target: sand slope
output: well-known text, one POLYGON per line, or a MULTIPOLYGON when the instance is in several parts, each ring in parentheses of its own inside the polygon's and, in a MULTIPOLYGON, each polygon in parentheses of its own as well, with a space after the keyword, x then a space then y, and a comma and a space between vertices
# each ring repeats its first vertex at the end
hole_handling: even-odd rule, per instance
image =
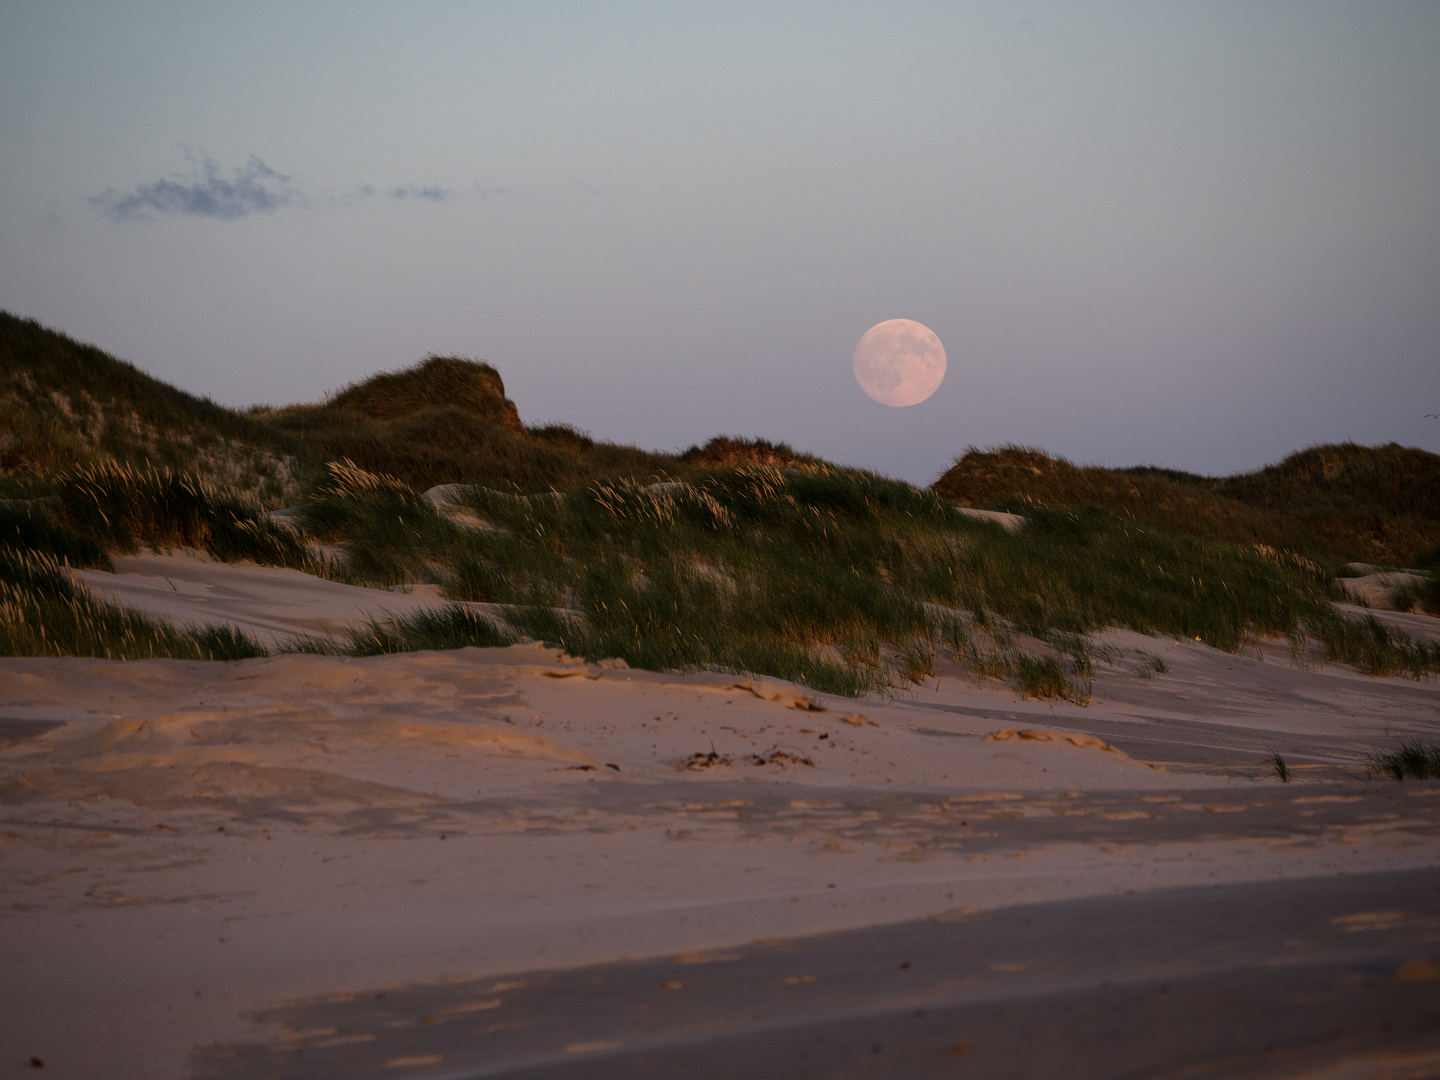
MULTIPOLYGON (((344 639, 347 626, 373 619, 412 614, 445 604, 437 589, 421 586, 411 593, 355 587, 287 569, 217 562, 200 552, 187 549, 168 552, 151 552, 111 559, 116 571, 80 570, 75 575, 88 589, 114 602, 177 623, 226 625, 240 628, 271 648, 282 647, 298 636, 344 639)), ((492 605, 466 604, 474 610, 493 611, 492 605)))

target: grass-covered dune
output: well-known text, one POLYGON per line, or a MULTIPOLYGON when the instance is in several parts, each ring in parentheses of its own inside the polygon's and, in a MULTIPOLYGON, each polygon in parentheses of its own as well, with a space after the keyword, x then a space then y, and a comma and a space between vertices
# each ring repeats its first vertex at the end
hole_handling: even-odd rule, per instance
POLYGON ((269 502, 280 502, 297 494, 303 446, 280 430, 159 381, 126 362, 25 319, 0 310, 0 474, 14 491, 14 478, 53 474, 81 466, 108 463, 141 468, 149 466, 177 469, 269 502))
POLYGON ((648 668, 716 667, 775 675, 827 690, 856 693, 928 676, 938 652, 954 656, 979 673, 1012 679, 1023 692, 1085 699, 1091 659, 1087 635, 1111 625, 1192 638, 1235 652, 1261 636, 1289 636, 1298 651, 1316 637, 1331 659, 1358 662, 1373 672, 1424 676, 1440 667, 1440 651, 1412 643, 1373 620, 1344 620, 1330 604, 1327 573, 1307 559, 1266 549, 1210 542, 1141 527, 1107 512, 1035 510, 1026 528, 1014 532, 961 514, 935 493, 866 473, 822 467, 725 466, 660 484, 599 483, 577 492, 522 496, 477 486, 458 486, 424 498, 399 482, 340 468, 304 509, 305 526, 319 538, 344 544, 353 570, 376 581, 431 580, 457 598, 507 605, 509 623, 530 635, 592 659, 615 655, 648 668))
MULTIPOLYGON (((572 491, 525 494, 477 485, 451 485, 421 493, 398 479, 333 462, 328 475, 283 522, 187 477, 159 470, 92 468, 50 477, 48 495, 0 506, 0 530, 10 549, 0 568, 8 587, 0 648, 13 655, 136 655, 104 639, 112 614, 71 616, 75 598, 54 585, 59 560, 92 565, 142 545, 203 547, 220 559, 288 566, 362 585, 435 584, 454 600, 499 604, 503 626, 459 606, 358 632, 353 649, 366 653, 498 644, 526 635, 591 659, 620 656, 633 666, 657 669, 713 668, 778 676, 828 691, 853 694, 905 684, 930 674, 939 655, 955 657, 977 674, 1009 679, 1025 694, 1087 699, 1093 632, 1112 626, 1193 638, 1236 652, 1263 636, 1289 636, 1297 652, 1319 645, 1330 660, 1354 662, 1375 673, 1425 677, 1440 669, 1440 649, 1415 643, 1374 620, 1345 619, 1330 602, 1328 573, 1300 555, 1178 536, 1100 511, 1032 510, 1028 524, 1016 532, 964 515, 933 492, 855 470, 747 465, 694 469, 687 480, 595 482, 572 491)), ((152 633, 142 647, 157 655, 225 655, 250 644, 196 639, 169 645, 152 633)))
POLYGON ((524 425, 493 366, 459 357, 430 357, 408 369, 381 373, 341 389, 321 403, 231 410, 177 389, 102 351, 9 313, 0 312, 0 496, 24 494, 22 480, 92 465, 169 468, 275 509, 293 503, 327 476, 326 463, 346 459, 365 469, 394 476, 420 489, 451 482, 479 483, 525 492, 571 487, 593 480, 677 475, 690 465, 814 461, 782 444, 720 437, 677 456, 597 440, 567 424, 524 425))
POLYGON ((365 469, 385 473, 422 488, 453 482, 482 482, 522 491, 549 490, 604 476, 653 474, 677 466, 675 457, 597 441, 565 424, 526 429, 505 392, 499 374, 487 364, 450 357, 431 357, 412 368, 376 376, 349 387, 322 404, 253 410, 251 415, 304 444, 314 454, 326 460, 348 460, 365 469))
MULTIPOLYGON (((168 467, 274 507, 290 504, 326 479, 326 463, 345 459, 368 471, 393 476, 420 490, 444 483, 474 483, 526 493, 575 488, 598 480, 682 479, 695 469, 745 465, 804 467, 822 463, 781 443, 721 436, 676 455, 599 441, 565 424, 525 426, 499 375, 489 364, 452 357, 431 357, 405 370, 381 373, 342 389, 322 403, 232 410, 178 390, 97 349, 0 311, 0 479, 45 474, 107 461, 134 467, 168 467)), ((1036 449, 968 450, 932 487, 959 506, 1024 511, 1030 506, 1103 509, 1180 535, 1289 550, 1327 564, 1356 560, 1394 566, 1424 565, 1425 554, 1440 548, 1440 456, 1409 447, 1313 446, 1261 470, 1221 479, 1150 467, 1115 469, 1080 467, 1036 449)))
POLYGON ((143 546, 203 548, 219 559, 282 566, 373 587, 432 583, 453 600, 499 604, 501 624, 458 605, 422 618, 358 629, 353 649, 370 652, 499 643, 523 634, 593 659, 616 656, 648 669, 713 668, 768 674, 847 694, 902 685, 930 673, 939 655, 953 656, 979 674, 1009 679, 1025 693, 1086 699, 1094 632, 1112 626, 1197 639, 1234 652, 1267 635, 1376 672, 1424 677, 1440 669, 1440 650, 1413 642, 1376 621, 1344 619, 1331 603, 1330 582, 1342 559, 1413 550, 1435 523, 1432 455, 1395 448, 1314 448, 1260 473, 1221 481, 1158 470, 1082 469, 1032 450, 970 451, 931 490, 824 462, 779 443, 720 437, 675 456, 601 442, 565 425, 526 428, 493 367, 442 356, 347 387, 321 404, 233 411, 179 392, 119 361, 13 316, 0 316, 4 358, 0 490, 0 653, 238 657, 259 649, 253 643, 140 625, 62 585, 63 566, 99 566, 143 546), (954 504, 1021 510, 1028 523, 1016 532, 960 513, 954 504))
POLYGON ((970 448, 933 486, 937 492, 961 505, 1024 512, 1027 507, 1077 508, 1096 507, 1179 534, 1235 543, 1260 543, 1326 562, 1357 561, 1403 567, 1422 565, 1440 546, 1440 455, 1392 444, 1370 448, 1349 444, 1315 446, 1289 455, 1279 464, 1221 479, 1153 467, 1122 469, 1080 467, 1039 450, 1013 446, 987 451, 970 448))

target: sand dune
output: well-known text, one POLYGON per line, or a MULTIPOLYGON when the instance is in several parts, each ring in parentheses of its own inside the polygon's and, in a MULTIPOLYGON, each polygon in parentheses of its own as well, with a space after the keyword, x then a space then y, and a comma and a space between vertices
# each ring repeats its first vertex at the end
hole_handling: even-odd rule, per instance
POLYGON ((1393 596, 1398 591, 1409 590, 1412 594, 1423 586, 1425 579, 1421 574, 1408 571, 1373 572, 1359 577, 1337 579, 1336 584, 1343 593, 1358 605, 1369 609, 1394 610, 1393 596))

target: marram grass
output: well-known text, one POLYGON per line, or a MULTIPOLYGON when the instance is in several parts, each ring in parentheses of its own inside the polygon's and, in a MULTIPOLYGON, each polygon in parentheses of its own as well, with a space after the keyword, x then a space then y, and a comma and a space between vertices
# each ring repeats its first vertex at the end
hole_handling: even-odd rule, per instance
POLYGON ((352 629, 351 655, 364 656, 424 650, 443 650, 470 647, 502 647, 517 643, 521 638, 514 630, 502 622, 487 617, 459 604, 450 604, 438 609, 387 620, 371 620, 352 629))
POLYGON ((314 573, 325 569, 295 531, 262 515, 257 505, 227 493, 187 473, 151 466, 136 467, 114 462, 100 462, 59 473, 50 483, 49 502, 57 503, 63 526, 118 554, 134 553, 142 544, 157 548, 190 547, 204 549, 224 561, 247 561, 292 568, 314 573))
POLYGON ((1424 780, 1429 779, 1440 780, 1440 744, 1427 743, 1417 738, 1408 741, 1395 748, 1374 751, 1370 756, 1370 765, 1375 771, 1391 776, 1398 781, 1408 778, 1424 780))
POLYGON ((236 629, 211 627, 179 628, 101 601, 76 584, 64 564, 44 553, 18 551, 0 547, 0 655, 37 657, 50 656, 85 656, 124 660, 158 658, 197 660, 234 660, 266 655, 262 646, 236 629))

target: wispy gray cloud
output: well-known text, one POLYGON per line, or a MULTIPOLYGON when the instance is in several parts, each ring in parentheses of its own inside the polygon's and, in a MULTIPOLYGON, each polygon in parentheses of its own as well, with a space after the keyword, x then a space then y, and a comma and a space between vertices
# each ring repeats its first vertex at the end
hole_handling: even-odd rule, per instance
MULTIPOLYGON (((458 191, 438 185, 423 186, 412 183, 381 188, 363 182, 346 192, 306 192, 294 176, 276 171, 254 154, 245 165, 226 174, 210 156, 186 151, 186 157, 192 166, 191 175, 177 174, 122 192, 110 189, 88 201, 113 221, 128 223, 183 216, 233 220, 294 205, 311 209, 344 207, 377 197, 399 200, 420 200, 438 203, 461 197, 458 191)), ((477 183, 474 194, 482 198, 507 192, 505 188, 485 187, 477 183)))
POLYGON ((234 220, 259 212, 269 212, 298 201, 303 195, 293 177, 275 171, 257 156, 252 156, 246 164, 225 177, 216 162, 206 155, 195 157, 187 154, 195 167, 189 177, 179 174, 137 186, 126 194, 111 189, 89 200, 105 215, 118 222, 150 221, 158 217, 193 216, 234 220))
POLYGON ((387 193, 391 198, 398 199, 417 198, 437 202, 445 201, 456 194, 451 190, 438 186, 417 187, 412 184, 403 186, 396 186, 389 189, 387 193))

